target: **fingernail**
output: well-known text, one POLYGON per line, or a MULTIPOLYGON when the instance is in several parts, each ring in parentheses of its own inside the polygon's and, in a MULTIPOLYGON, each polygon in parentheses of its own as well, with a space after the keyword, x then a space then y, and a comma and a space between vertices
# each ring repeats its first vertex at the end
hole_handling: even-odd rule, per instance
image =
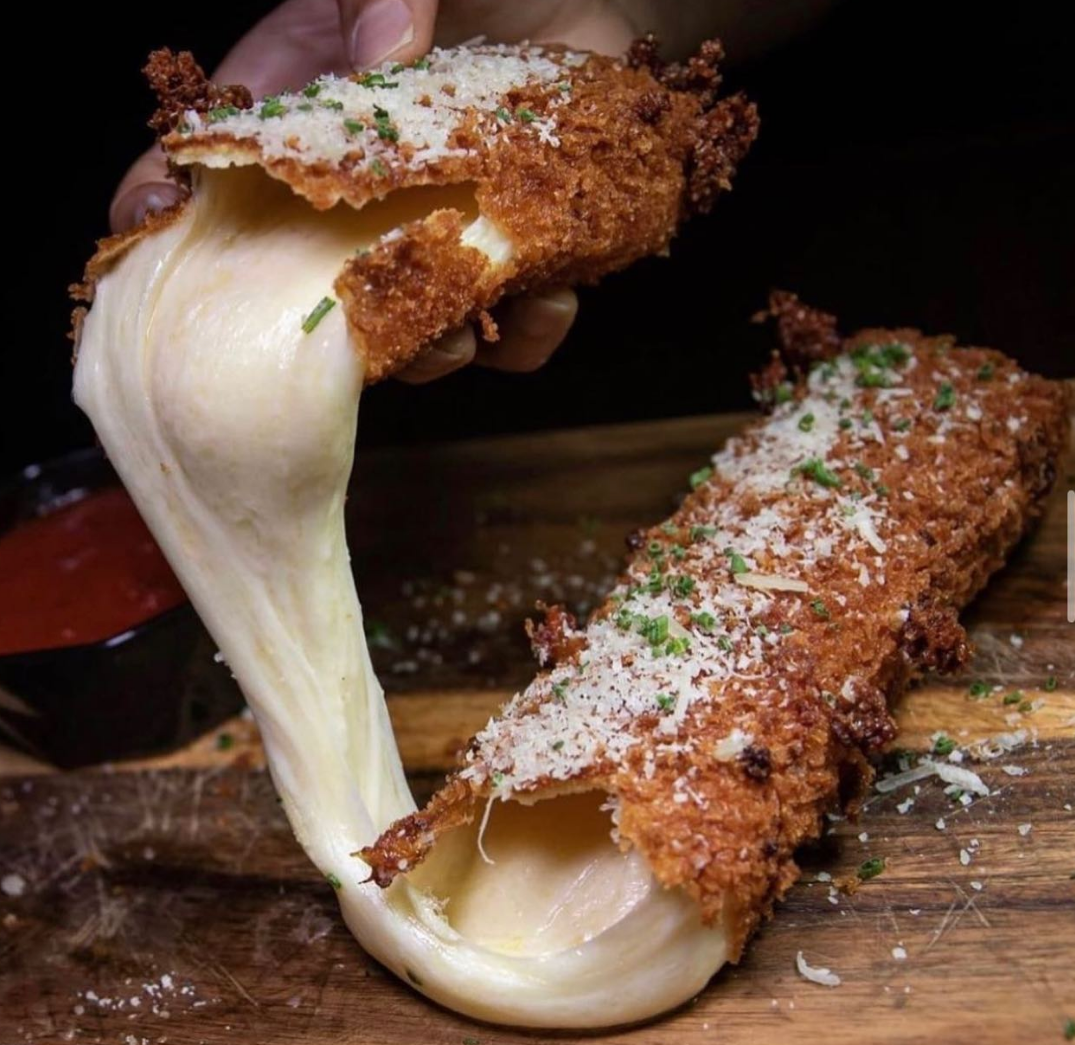
POLYGON ((527 298, 519 298, 516 304, 515 319, 524 334, 530 338, 539 339, 562 331, 566 320, 573 318, 578 304, 573 293, 567 290, 558 290, 527 298))
POLYGON ((411 11, 403 0, 374 0, 359 15, 352 30, 350 42, 350 56, 353 67, 363 68, 379 64, 400 49, 413 42, 415 34, 411 11))
POLYGON ((180 193, 177 187, 169 183, 153 183, 139 188, 139 201, 135 206, 133 213, 134 224, 140 224, 148 214, 161 211, 174 204, 180 197, 180 193))

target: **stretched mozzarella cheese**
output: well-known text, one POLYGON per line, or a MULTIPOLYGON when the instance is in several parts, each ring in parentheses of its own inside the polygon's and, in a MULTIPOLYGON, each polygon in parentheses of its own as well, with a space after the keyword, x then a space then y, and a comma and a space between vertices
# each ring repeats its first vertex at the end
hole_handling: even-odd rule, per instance
POLYGON ((413 808, 381 691, 368 656, 344 533, 343 504, 352 462, 363 361, 337 305, 314 326, 304 320, 331 289, 345 258, 401 225, 445 204, 462 209, 473 218, 464 239, 499 264, 511 257, 511 244, 458 190, 410 189, 363 209, 317 212, 258 170, 200 171, 192 201, 177 221, 140 241, 101 279, 82 333, 74 393, 242 687, 259 724, 275 783, 297 837, 317 866, 338 886, 346 923, 368 951, 435 1000, 481 1019, 535 1026, 591 1027, 636 1021, 676 1005, 697 992, 727 957, 724 933, 703 927, 693 902, 658 886, 640 856, 617 848, 601 794, 561 796, 531 806, 497 800, 482 826, 447 835, 428 862, 384 891, 364 882, 368 868, 352 854, 413 808))

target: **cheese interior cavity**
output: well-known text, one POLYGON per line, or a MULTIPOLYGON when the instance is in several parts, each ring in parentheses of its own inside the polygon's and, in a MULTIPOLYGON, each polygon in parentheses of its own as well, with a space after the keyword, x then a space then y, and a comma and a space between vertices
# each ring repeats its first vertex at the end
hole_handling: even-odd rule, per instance
POLYGON ((339 303, 307 334, 302 321, 331 288, 345 260, 402 224, 443 206, 457 207, 471 219, 464 239, 498 265, 511 257, 511 242, 477 211, 468 189, 408 188, 358 212, 342 206, 319 213, 257 169, 197 171, 194 197, 179 219, 134 245, 101 281, 82 331, 74 394, 237 679, 258 721, 275 783, 295 833, 315 864, 339 886, 340 906, 350 929, 370 953, 435 1000, 478 1018, 534 1026, 589 1027, 636 1021, 671 1007, 694 995, 727 957, 724 932, 703 928, 695 906, 683 894, 660 889, 640 856, 617 849, 601 794, 566 795, 530 805, 496 800, 484 826, 449 833, 424 865, 383 891, 364 881, 368 868, 352 854, 413 809, 381 690, 370 663, 344 534, 343 507, 353 455, 363 365, 339 303))

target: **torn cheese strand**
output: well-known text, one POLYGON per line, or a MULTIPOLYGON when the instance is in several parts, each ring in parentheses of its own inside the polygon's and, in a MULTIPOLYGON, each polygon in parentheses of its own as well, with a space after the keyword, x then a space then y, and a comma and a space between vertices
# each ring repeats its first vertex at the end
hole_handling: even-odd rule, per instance
MULTIPOLYGON (((370 664, 345 541, 343 507, 352 458, 363 364, 331 289, 345 259, 443 200, 432 189, 405 190, 359 212, 339 207, 320 214, 259 170, 196 171, 193 198, 176 220, 133 245, 101 280, 83 328, 75 376, 75 396, 236 677, 258 721, 275 784, 300 843, 338 890, 341 909, 351 930, 370 953, 433 999, 477 1018, 532 1026, 591 1027, 636 1021, 673 1007, 696 993, 727 957, 724 933, 702 927, 699 911, 683 893, 659 888, 642 857, 616 847, 600 795, 565 796, 530 807, 499 801, 491 808, 484 843, 493 862, 474 875, 469 854, 401 879, 388 891, 363 882, 368 869, 351 855, 413 809, 381 691, 370 664)), ((485 220, 474 219, 467 238, 493 261, 507 257, 512 245, 485 220)))

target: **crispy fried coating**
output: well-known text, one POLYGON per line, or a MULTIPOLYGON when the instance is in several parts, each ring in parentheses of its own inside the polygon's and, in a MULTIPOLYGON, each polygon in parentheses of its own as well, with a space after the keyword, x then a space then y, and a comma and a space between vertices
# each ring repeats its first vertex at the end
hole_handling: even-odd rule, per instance
MULTIPOLYGON (((667 67, 656 77, 647 66, 556 47, 486 47, 436 51, 413 67, 390 66, 348 79, 323 77, 297 92, 263 100, 252 107, 240 88, 216 88, 187 53, 155 52, 146 70, 160 100, 153 122, 175 170, 257 164, 320 210, 342 203, 354 207, 421 185, 460 185, 472 190, 480 221, 500 239, 490 255, 468 238, 469 217, 452 207, 407 224, 363 254, 345 261, 335 285, 356 341, 366 358, 366 380, 371 383, 403 367, 438 336, 467 322, 480 322, 485 335, 495 335, 495 324, 483 317, 502 296, 550 287, 591 283, 647 254, 665 253, 681 220, 710 208, 717 194, 730 188, 731 178, 757 134, 757 110, 740 95, 718 100, 720 47, 714 42, 684 69, 667 67)), ((103 242, 75 296, 90 300, 95 279, 131 244, 160 226, 158 221, 103 242)))
POLYGON ((555 613, 537 634, 543 649, 563 652, 473 740, 462 767, 424 809, 392 826, 362 856, 381 886, 425 857, 441 834, 475 819, 490 798, 532 800, 593 788, 612 796, 620 845, 639 848, 662 885, 686 889, 708 922, 724 924, 735 958, 753 930, 797 877, 794 849, 822 832, 825 813, 855 805, 872 775, 867 756, 896 735, 889 707, 913 677, 927 670, 949 670, 965 662, 969 643, 957 617, 1037 517, 1065 442, 1070 408, 1063 386, 1025 373, 1003 355, 911 330, 865 330, 840 341, 831 318, 804 307, 791 295, 776 295, 771 305, 792 367, 809 366, 769 417, 727 444, 673 517, 643 534, 618 587, 582 630, 555 613))

